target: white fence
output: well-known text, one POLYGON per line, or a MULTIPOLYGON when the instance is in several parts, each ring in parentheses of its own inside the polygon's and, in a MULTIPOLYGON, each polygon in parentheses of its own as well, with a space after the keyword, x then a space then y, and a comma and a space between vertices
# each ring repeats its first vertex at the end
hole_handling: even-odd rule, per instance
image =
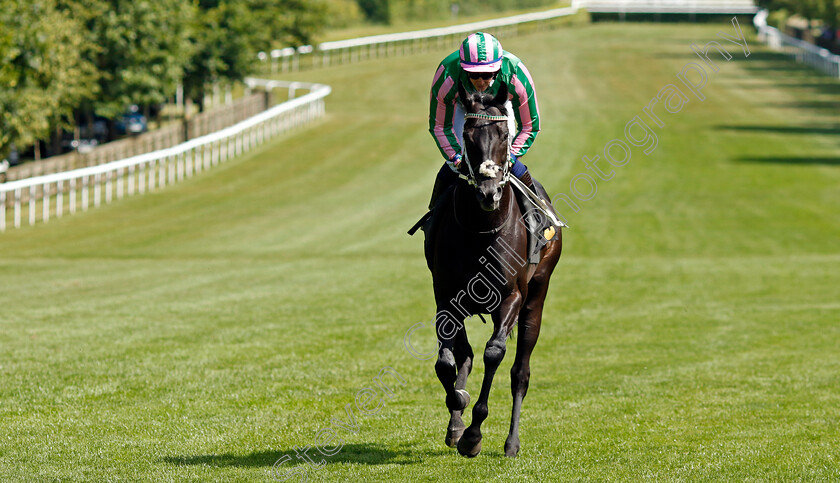
POLYGON ((305 66, 315 67, 346 63, 367 59, 406 54, 424 50, 433 45, 439 47, 450 43, 459 43, 465 33, 480 31, 498 32, 503 29, 510 29, 512 35, 516 35, 519 29, 534 26, 548 26, 549 22, 575 14, 579 10, 577 6, 572 6, 478 22, 446 27, 407 32, 388 34, 322 43, 316 47, 308 45, 295 48, 291 47, 274 50, 268 54, 261 52, 257 58, 264 63, 270 62, 266 69, 273 73, 280 72, 296 71, 305 66))
POLYGON ((579 0, 572 4, 584 8, 593 13, 652 13, 703 14, 754 14, 758 9, 752 0, 579 0))
POLYGON ((767 11, 763 9, 754 19, 754 23, 759 32, 759 39, 767 43, 769 47, 792 57, 797 61, 809 65, 834 78, 840 78, 840 56, 833 54, 826 49, 818 47, 810 43, 792 37, 781 32, 777 29, 766 24, 767 11))
POLYGON ((575 14, 584 9, 590 12, 614 12, 618 13, 641 12, 666 13, 752 14, 757 11, 753 0, 573 0, 570 7, 558 8, 540 12, 511 16, 502 18, 447 27, 365 37, 338 41, 324 42, 317 46, 308 45, 274 50, 269 53, 261 52, 257 56, 265 71, 273 73, 297 71, 304 67, 321 67, 395 55, 402 55, 424 50, 433 45, 437 47, 459 43, 465 34, 477 31, 486 31, 500 35, 517 35, 520 29, 549 27, 553 21, 575 14))
POLYGON ((21 227, 22 212, 26 209, 30 226, 36 222, 39 210, 44 223, 52 216, 63 217, 66 202, 69 214, 105 203, 127 196, 156 190, 177 182, 243 153, 273 137, 292 128, 303 125, 324 114, 324 99, 332 90, 327 85, 246 79, 250 86, 262 85, 268 89, 289 88, 291 98, 297 89, 309 89, 309 94, 288 101, 223 130, 168 148, 96 166, 4 183, 0 184, 0 231, 5 231, 7 223, 7 206, 13 208, 13 227, 21 227))

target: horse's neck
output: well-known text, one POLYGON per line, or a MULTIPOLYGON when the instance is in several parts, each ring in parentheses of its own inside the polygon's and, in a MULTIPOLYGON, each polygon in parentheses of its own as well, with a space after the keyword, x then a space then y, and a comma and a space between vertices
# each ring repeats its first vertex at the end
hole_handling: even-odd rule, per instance
POLYGON ((460 184, 456 189, 453 203, 457 220, 462 227, 468 231, 476 233, 488 233, 499 229, 505 224, 509 222, 513 210, 516 205, 511 187, 509 183, 504 187, 499 209, 492 212, 488 212, 482 209, 475 195, 474 188, 460 184))

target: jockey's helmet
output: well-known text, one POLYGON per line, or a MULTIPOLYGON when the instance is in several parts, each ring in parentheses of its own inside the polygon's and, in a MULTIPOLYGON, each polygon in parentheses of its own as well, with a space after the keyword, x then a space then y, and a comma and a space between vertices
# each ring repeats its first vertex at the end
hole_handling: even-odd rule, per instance
POLYGON ((503 51, 500 43, 493 35, 481 32, 477 32, 468 36, 462 43, 459 51, 461 67, 468 72, 494 72, 500 70, 503 51))

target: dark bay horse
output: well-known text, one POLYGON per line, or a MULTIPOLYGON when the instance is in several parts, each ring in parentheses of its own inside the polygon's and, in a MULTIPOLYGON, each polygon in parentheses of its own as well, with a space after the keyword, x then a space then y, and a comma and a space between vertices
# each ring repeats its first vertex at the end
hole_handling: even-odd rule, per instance
MULTIPOLYGON (((511 386, 513 401, 510 431, 505 444, 505 455, 515 457, 520 449, 519 432, 520 411, 530 380, 530 357, 539 336, 543 308, 550 277, 560 257, 562 246, 560 231, 542 246, 538 265, 527 263, 527 227, 522 221, 522 212, 511 187, 508 157, 511 137, 507 121, 507 85, 501 84, 498 96, 476 93, 468 96, 463 90, 458 90, 467 112, 463 135, 465 157, 461 167, 461 179, 456 185, 449 204, 442 207, 434 230, 427 234, 426 259, 432 274, 437 310, 436 323, 439 351, 435 370, 446 392, 446 405, 451 414, 445 441, 448 446, 457 446, 460 454, 474 458, 481 450, 481 425, 488 415, 488 398, 494 376, 506 352, 506 341, 515 325, 519 326, 515 359, 511 372, 511 386), (461 415, 471 400, 464 386, 473 364, 473 351, 468 341, 464 320, 473 314, 491 314, 494 330, 484 350, 485 371, 479 397, 473 408, 471 424, 465 428, 461 415)), ((548 200, 545 190, 539 187, 541 197, 548 200)))

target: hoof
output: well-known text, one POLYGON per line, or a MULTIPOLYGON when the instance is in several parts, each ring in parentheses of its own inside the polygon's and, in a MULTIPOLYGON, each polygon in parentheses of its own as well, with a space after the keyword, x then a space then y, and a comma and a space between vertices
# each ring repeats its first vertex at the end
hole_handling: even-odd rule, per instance
POLYGON ((466 437, 461 438, 457 445, 458 451, 461 455, 469 458, 476 457, 481 451, 481 435, 477 439, 473 439, 466 437))
POLYGON ((513 458, 517 456, 520 449, 520 448, 519 444, 513 445, 510 446, 506 444, 505 447, 505 456, 508 457, 513 458))
POLYGON ((453 448, 457 446, 464 432, 465 428, 463 426, 459 428, 452 428, 448 429, 445 440, 445 443, 448 447, 453 448))
POLYGON ((454 398, 451 399, 447 396, 446 402, 447 408, 452 411, 461 411, 466 408, 470 401, 470 397, 466 390, 458 390, 456 389, 454 393, 454 398))

